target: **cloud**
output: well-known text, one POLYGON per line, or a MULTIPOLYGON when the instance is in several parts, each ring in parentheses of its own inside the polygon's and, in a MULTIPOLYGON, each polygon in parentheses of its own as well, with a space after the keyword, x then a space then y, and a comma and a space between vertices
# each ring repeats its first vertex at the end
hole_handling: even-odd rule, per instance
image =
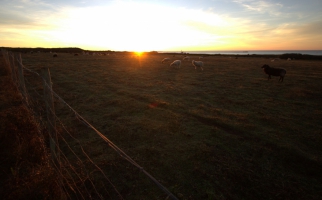
POLYGON ((0 26, 3 25, 20 25, 33 24, 34 22, 33 18, 25 15, 23 13, 15 11, 8 11, 6 12, 2 10, 4 9, 0 9, 0 26))
POLYGON ((244 38, 246 42, 245 45, 251 48, 264 49, 278 49, 282 50, 289 49, 321 49, 322 43, 322 35, 320 34, 322 31, 322 20, 318 21, 303 23, 281 24, 275 27, 270 27, 269 25, 265 25, 255 30, 241 33, 241 39, 244 38))
POLYGON ((322 38, 322 34, 321 36, 322 30, 322 20, 320 21, 316 21, 308 23, 302 24, 299 26, 295 27, 294 31, 296 34, 303 35, 309 35, 307 36, 315 35, 319 35, 321 39, 322 38))
POLYGON ((243 7, 248 11, 250 11, 261 14, 267 13, 270 15, 275 16, 279 16, 283 13, 279 10, 282 9, 284 7, 283 4, 279 3, 270 2, 266 1, 250 0, 236 0, 232 1, 242 6, 243 7))
POLYGON ((41 24, 42 19, 46 18, 51 15, 54 15, 59 9, 59 7, 56 7, 50 4, 48 4, 42 1, 36 0, 13 0, 11 1, 6 1, 1 5, 0 10, 0 25, 9 25, 13 26, 18 25, 26 25, 24 26, 32 25, 41 24))

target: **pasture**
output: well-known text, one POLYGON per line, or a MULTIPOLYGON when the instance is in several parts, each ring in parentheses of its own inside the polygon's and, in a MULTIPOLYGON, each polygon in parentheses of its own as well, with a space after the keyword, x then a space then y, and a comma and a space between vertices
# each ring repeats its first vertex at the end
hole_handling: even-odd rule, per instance
MULTIPOLYGON (((298 60, 292 61, 281 60, 273 62, 266 58, 248 57, 211 56, 203 58, 204 71, 194 69, 191 63, 192 59, 198 60, 198 56, 190 55, 190 61, 182 61, 181 69, 169 68, 170 62, 162 64, 161 60, 168 56, 172 61, 184 57, 178 54, 174 57, 160 54, 136 56, 128 55, 91 56, 87 55, 59 54, 55 59, 48 53, 22 54, 23 65, 38 72, 42 66, 50 68, 54 91, 95 127, 118 146, 180 199, 319 199, 322 195, 322 62, 298 60), (283 83, 278 82, 279 77, 273 77, 269 81, 261 68, 263 64, 285 68, 287 72, 283 83)), ((80 140, 93 159, 106 173, 124 199, 165 199, 166 195, 153 184, 137 169, 126 162, 111 150, 104 141, 86 127, 81 125, 62 103, 56 102, 56 112, 71 133, 80 140)), ((27 82, 37 84, 30 73, 25 72, 27 82)), ((96 183, 100 183, 99 176, 96 183)))

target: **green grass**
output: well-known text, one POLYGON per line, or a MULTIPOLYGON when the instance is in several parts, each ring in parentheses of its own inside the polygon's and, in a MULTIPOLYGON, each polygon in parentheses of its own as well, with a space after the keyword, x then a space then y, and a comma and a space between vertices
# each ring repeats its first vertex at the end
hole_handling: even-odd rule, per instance
MULTIPOLYGON (((45 66, 50 68, 54 90, 69 104, 100 131, 143 167, 180 199, 319 199, 322 194, 322 123, 322 95, 321 91, 322 79, 321 61, 303 61, 299 60, 288 62, 283 60, 271 63, 269 59, 250 57, 235 59, 223 56, 212 56, 204 58, 204 71, 196 70, 192 67, 191 62, 183 62, 181 69, 171 69, 168 64, 161 64, 164 55, 147 55, 139 59, 128 56, 113 55, 109 56, 74 56, 70 54, 59 54, 59 58, 52 58, 50 54, 23 54, 23 65, 36 71, 45 66), (260 67, 266 63, 273 67, 282 67, 288 70, 283 83, 278 83, 278 76, 269 80, 260 67)), ((57 101, 56 112, 88 150, 95 161, 99 163, 125 199, 164 199, 165 195, 141 173, 117 155, 94 133, 84 126, 79 126, 79 122, 57 101)), ((100 185, 101 178, 97 175, 97 184, 100 185)), ((180 59, 178 55, 174 59, 180 59)))

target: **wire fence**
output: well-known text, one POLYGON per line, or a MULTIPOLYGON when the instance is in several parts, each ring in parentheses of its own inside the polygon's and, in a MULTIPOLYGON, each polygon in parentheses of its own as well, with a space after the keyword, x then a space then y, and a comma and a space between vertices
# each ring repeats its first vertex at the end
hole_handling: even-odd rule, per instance
MULTIPOLYGON (((39 130, 40 135, 46 143, 45 145, 49 147, 52 160, 52 165, 56 171, 63 196, 68 199, 125 199, 129 192, 124 192, 124 187, 120 186, 127 181, 119 182, 110 178, 109 173, 114 173, 120 170, 106 170, 108 164, 102 159, 96 159, 93 155, 99 153, 93 147, 92 140, 99 138, 103 143, 100 156, 111 156, 111 152, 107 152, 107 146, 115 152, 118 157, 126 161, 137 170, 132 169, 131 173, 142 173, 160 189, 164 193, 155 195, 156 199, 178 199, 156 179, 122 150, 84 118, 55 92, 52 89, 52 84, 50 76, 50 72, 48 68, 42 68, 40 71, 27 68, 23 66, 21 55, 1 49, 5 61, 11 70, 12 79, 21 93, 23 98, 24 105, 30 109, 40 124, 43 130, 39 130), (96 134, 89 134, 88 140, 81 140, 77 137, 81 129, 96 134)), ((137 178, 143 179, 142 176, 137 178)))

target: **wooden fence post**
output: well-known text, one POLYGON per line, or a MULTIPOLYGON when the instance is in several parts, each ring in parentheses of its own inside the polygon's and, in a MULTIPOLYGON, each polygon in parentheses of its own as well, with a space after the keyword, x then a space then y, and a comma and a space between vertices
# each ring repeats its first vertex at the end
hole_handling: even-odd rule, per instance
POLYGON ((54 163, 58 169, 59 167, 60 169, 60 164, 59 153, 56 149, 56 146, 58 146, 58 139, 56 129, 56 125, 55 114, 53 97, 52 90, 52 85, 49 68, 43 68, 42 67, 41 72, 43 78, 44 98, 45 101, 47 114, 48 130, 50 134, 50 144, 51 152, 53 159, 54 163))
POLYGON ((9 67, 10 65, 10 60, 9 55, 9 51, 6 51, 7 63, 9 67))
POLYGON ((8 58, 9 60, 8 55, 8 51, 4 49, 1 49, 3 57, 5 58, 5 63, 6 61, 7 66, 9 66, 9 62, 8 58))
POLYGON ((19 88, 24 98, 24 101, 28 104, 27 92, 26 90, 24 77, 23 70, 23 66, 21 60, 21 55, 19 54, 16 59, 15 58, 17 64, 18 70, 18 76, 19 84, 19 88))
POLYGON ((14 58, 12 54, 10 53, 8 53, 9 60, 9 64, 11 69, 13 82, 16 84, 17 84, 17 80, 15 66, 14 58))
MULTIPOLYGON (((42 68, 41 70, 41 74, 43 78, 44 97, 45 99, 46 109, 47 113, 48 127, 50 134, 50 147, 54 166, 55 166, 57 171, 60 171, 59 174, 61 173, 60 157, 60 153, 57 147, 59 148, 58 138, 56 130, 56 123, 54 105, 52 85, 50 73, 49 68, 42 68)), ((61 194, 60 199, 63 200, 67 199, 67 198, 62 188, 63 183, 61 177, 57 179, 59 179, 59 183, 61 190, 61 194)))

